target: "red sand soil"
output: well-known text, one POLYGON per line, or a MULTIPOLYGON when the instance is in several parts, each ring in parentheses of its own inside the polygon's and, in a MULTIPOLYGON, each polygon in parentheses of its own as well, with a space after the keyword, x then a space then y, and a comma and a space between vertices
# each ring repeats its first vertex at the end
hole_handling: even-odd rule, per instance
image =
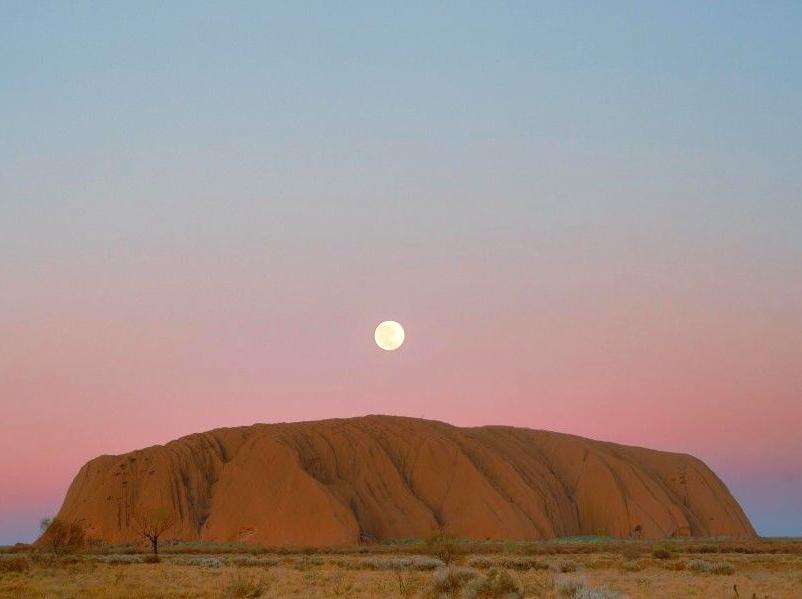
POLYGON ((655 538, 678 536, 755 536, 754 528, 724 484, 703 462, 691 456, 591 440, 566 434, 501 426, 460 428, 436 421, 384 416, 283 424, 263 424, 209 431, 119 456, 100 456, 87 463, 72 482, 58 518, 82 522, 91 537, 108 542, 137 541, 132 514, 153 507, 173 509, 179 520, 164 537, 187 540, 242 541, 272 545, 323 546, 410 537, 426 537, 438 526, 459 537, 478 539, 541 539, 579 535, 655 538))

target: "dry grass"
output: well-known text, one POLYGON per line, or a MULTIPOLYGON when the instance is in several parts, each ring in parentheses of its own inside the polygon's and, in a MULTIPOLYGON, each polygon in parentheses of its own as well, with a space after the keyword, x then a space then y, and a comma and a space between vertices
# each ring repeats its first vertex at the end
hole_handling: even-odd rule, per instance
POLYGON ((0 551, 0 598, 29 599, 204 599, 238 597, 368 598, 481 597, 532 597, 580 599, 706 597, 733 599, 740 597, 802 598, 802 542, 791 540, 736 542, 721 540, 673 542, 656 547, 646 542, 624 543, 605 540, 575 540, 568 543, 459 543, 448 566, 427 552, 426 543, 412 542, 345 548, 270 552, 264 548, 240 553, 197 543, 180 553, 175 546, 163 554, 160 563, 144 563, 144 557, 121 547, 118 554, 105 549, 78 555, 59 556, 18 550, 0 551))

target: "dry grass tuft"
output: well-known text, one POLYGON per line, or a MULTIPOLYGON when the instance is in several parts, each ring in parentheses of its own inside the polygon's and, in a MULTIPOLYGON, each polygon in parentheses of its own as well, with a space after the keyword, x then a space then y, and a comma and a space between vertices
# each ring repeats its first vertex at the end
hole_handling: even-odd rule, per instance
POLYGON ((30 563, 25 557, 13 557, 12 558, 0 559, 0 573, 24 573, 30 571, 30 563))
POLYGON ((259 577, 247 577, 238 572, 230 582, 226 590, 226 596, 237 598, 247 598, 251 599, 261 597, 267 588, 265 584, 259 577))
POLYGON ((498 598, 513 599, 520 599, 523 595, 521 586, 508 571, 504 570, 491 569, 486 574, 475 578, 466 584, 462 594, 467 599, 494 599, 498 598))
POLYGON ((708 573, 720 575, 731 575, 735 573, 735 569, 733 565, 727 562, 723 562, 719 561, 715 562, 710 562, 705 560, 693 559, 688 562, 687 569, 693 572, 700 573, 708 573))
POLYGON ((467 566, 475 568, 482 569, 501 568, 518 571, 537 570, 548 570, 549 567, 547 563, 536 559, 524 557, 509 557, 505 556, 493 558, 493 557, 478 556, 470 558, 467 562, 467 566))
POLYGON ((559 597, 574 598, 576 594, 585 588, 585 582, 583 579, 575 577, 563 577, 558 579, 555 586, 559 597))
POLYGON ((461 567, 451 565, 439 568, 433 572, 429 585, 425 591, 425 595, 434 599, 439 599, 444 595, 448 597, 456 596, 467 583, 479 576, 479 572, 471 568, 461 567))
POLYGON ((562 573, 569 573, 576 572, 577 568, 576 562, 572 560, 561 560, 557 565, 558 571, 562 573))
POLYGON ((396 576, 399 594, 403 597, 411 597, 417 590, 418 586, 416 581, 412 574, 408 572, 396 571, 396 576))

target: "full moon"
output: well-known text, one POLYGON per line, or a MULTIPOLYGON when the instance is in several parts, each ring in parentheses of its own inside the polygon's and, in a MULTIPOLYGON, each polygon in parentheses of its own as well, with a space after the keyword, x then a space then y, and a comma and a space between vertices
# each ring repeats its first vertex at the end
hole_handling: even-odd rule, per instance
POLYGON ((403 344, 405 337, 405 333, 403 327, 397 321, 384 321, 377 326, 374 337, 377 345, 384 350, 390 351, 395 350, 403 344))

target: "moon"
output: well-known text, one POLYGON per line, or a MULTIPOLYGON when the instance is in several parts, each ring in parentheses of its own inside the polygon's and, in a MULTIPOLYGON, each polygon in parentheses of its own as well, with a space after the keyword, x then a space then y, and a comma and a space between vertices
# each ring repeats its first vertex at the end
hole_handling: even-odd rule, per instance
POLYGON ((391 351, 398 349, 403 344, 405 337, 405 332, 401 324, 395 321, 383 321, 376 328, 374 336, 376 343, 382 350, 391 351))

